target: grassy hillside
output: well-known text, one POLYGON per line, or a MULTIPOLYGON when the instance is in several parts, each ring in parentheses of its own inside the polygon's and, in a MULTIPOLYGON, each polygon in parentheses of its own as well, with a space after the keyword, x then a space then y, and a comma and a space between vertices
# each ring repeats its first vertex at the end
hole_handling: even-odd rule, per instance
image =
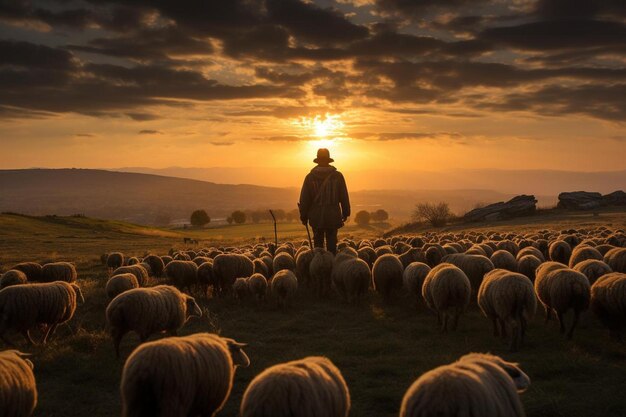
MULTIPOLYGON (((532 386, 522 397, 528 417, 622 417, 624 412, 623 389, 626 385, 626 347, 610 341, 606 332, 589 312, 584 315, 572 341, 563 340, 554 321, 545 327, 540 313, 531 321, 526 345, 519 353, 509 353, 506 345, 492 336, 491 326, 474 305, 462 318, 457 333, 439 334, 434 316, 422 305, 416 308, 412 299, 397 298, 392 305, 384 305, 374 293, 359 307, 345 305, 334 296, 329 300, 319 301, 301 293, 290 311, 283 313, 270 304, 258 308, 228 299, 206 299, 203 295, 195 294, 206 315, 188 323, 181 333, 216 332, 249 344, 246 350, 252 361, 250 368, 238 370, 232 394, 221 416, 236 416, 243 391, 253 377, 269 365, 310 355, 326 355, 338 365, 349 385, 353 404, 351 417, 396 417, 403 393, 421 373, 473 351, 488 351, 519 363, 532 379, 532 386)), ((149 228, 124 223, 82 218, 38 218, 0 214, 0 264, 4 266, 27 260, 65 259, 76 262, 86 302, 78 308, 75 318, 66 326, 62 326, 48 346, 26 347, 18 335, 14 336, 19 348, 32 354, 39 391, 39 403, 35 416, 83 416, 100 417, 120 415, 119 384, 123 360, 116 360, 110 340, 105 330, 104 312, 107 302, 104 290, 107 272, 98 259, 101 252, 117 249, 131 255, 140 255, 147 251, 164 253, 172 246, 182 246, 183 236, 208 237, 204 245, 251 238, 250 232, 265 225, 238 226, 223 231, 221 241, 213 241, 215 231, 173 231, 149 228)), ((604 223, 614 228, 626 227, 626 214, 612 213, 598 217, 573 215, 532 224, 504 223, 474 226, 494 230, 517 230, 590 226, 604 223)), ((135 335, 128 335, 121 346, 124 359, 139 342, 135 335)), ((284 235, 300 233, 295 224, 293 231, 284 228, 284 235)), ((357 228, 344 231, 357 235, 357 228)), ((365 230, 366 234, 379 234, 374 230, 365 230)))

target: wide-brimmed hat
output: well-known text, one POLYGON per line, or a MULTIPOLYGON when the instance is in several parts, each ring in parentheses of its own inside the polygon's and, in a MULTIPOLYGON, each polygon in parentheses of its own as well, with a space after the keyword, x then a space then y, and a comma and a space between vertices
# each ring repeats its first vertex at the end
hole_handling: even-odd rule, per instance
POLYGON ((324 148, 320 148, 317 152, 317 157, 312 161, 315 163, 320 163, 325 162, 329 163, 334 162, 334 159, 330 158, 330 154, 328 149, 324 148))

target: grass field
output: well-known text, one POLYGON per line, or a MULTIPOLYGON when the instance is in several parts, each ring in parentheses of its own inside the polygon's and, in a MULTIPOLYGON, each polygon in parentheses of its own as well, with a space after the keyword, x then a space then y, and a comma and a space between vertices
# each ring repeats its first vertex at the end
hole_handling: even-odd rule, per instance
MULTIPOLYGON (((375 294, 370 294, 368 302, 359 307, 347 306, 335 298, 319 302, 301 294, 290 312, 285 313, 268 304, 258 309, 225 299, 197 298, 206 315, 189 322, 181 334, 205 331, 216 332, 249 344, 246 350, 252 362, 249 368, 238 370, 232 394, 221 416, 236 416, 242 393, 250 380, 267 366, 309 355, 327 355, 341 370, 350 388, 353 406, 351 417, 381 417, 397 415, 403 393, 421 373, 473 351, 490 352, 520 363, 532 380, 532 386, 522 397, 528 416, 579 416, 625 416, 626 346, 611 342, 606 332, 589 312, 584 315, 572 341, 566 341, 559 334, 555 322, 544 326, 540 314, 530 323, 527 344, 519 353, 509 353, 503 343, 492 336, 490 324, 474 306, 462 317, 457 333, 440 334, 435 326, 436 318, 422 306, 416 309, 411 299, 397 299, 393 306, 384 306, 375 294)), ((107 301, 103 290, 108 275, 98 259, 101 253, 116 249, 131 255, 140 255, 148 251, 163 254, 172 246, 182 246, 182 237, 187 236, 204 240, 202 246, 241 241, 259 236, 273 237, 272 225, 252 225, 202 231, 171 231, 83 218, 35 218, 0 214, 0 265, 5 268, 19 261, 70 260, 76 262, 86 302, 78 310, 70 325, 60 328, 49 346, 28 349, 16 335, 20 348, 33 354, 39 394, 36 416, 114 416, 120 412, 119 383, 123 360, 116 360, 110 340, 104 330, 104 311, 107 301)), ((589 214, 566 214, 474 226, 480 230, 523 230, 604 225, 614 228, 626 228, 626 213, 608 212, 596 217, 589 214)), ((280 238, 301 238, 307 235, 301 225, 279 225, 280 238)), ((123 342, 122 351, 125 358, 139 341, 131 334, 123 342)), ((356 236, 378 234, 378 230, 359 230, 353 226, 344 233, 356 236)))

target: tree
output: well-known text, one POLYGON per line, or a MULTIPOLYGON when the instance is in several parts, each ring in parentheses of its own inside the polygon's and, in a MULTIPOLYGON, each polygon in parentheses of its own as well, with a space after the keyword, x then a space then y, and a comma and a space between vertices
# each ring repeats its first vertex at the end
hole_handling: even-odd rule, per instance
POLYGON ((205 210, 195 210, 191 215, 190 222, 193 226, 197 227, 201 227, 209 223, 210 223, 211 219, 210 218, 205 210))
POLYGON ((254 211, 253 210, 250 214, 250 217, 253 223, 259 223, 262 218, 262 213, 258 210, 254 211))
POLYGON ((231 216, 235 224, 241 224, 245 223, 246 219, 246 215, 243 211, 237 210, 232 213, 231 216))
POLYGON ((446 225, 446 224, 452 216, 452 214, 447 203, 441 202, 437 204, 429 203, 423 203, 417 204, 413 216, 414 220, 419 221, 425 220, 434 227, 440 227, 446 225))
POLYGON ((365 226, 369 224, 370 222, 370 217, 371 219, 370 213, 364 210, 357 212, 354 221, 360 226, 365 226))
POLYGON ((375 222, 383 222, 387 220, 388 220, 389 216, 388 212, 386 210, 380 209, 371 213, 371 220, 375 222))
POLYGON ((233 222, 233 218, 232 216, 228 216, 226 220, 229 225, 231 225, 233 222))

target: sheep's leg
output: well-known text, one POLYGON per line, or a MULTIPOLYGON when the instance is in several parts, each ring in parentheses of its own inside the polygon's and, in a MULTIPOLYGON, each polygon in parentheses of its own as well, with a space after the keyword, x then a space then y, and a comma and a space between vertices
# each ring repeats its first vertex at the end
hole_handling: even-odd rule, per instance
POLYGON ((111 334, 116 355, 117 358, 120 358, 120 344, 122 339, 125 333, 115 328, 111 328, 111 334))
POLYGON ((518 350, 521 330, 521 326, 517 323, 514 323, 511 327, 511 332, 510 351, 514 352, 518 350))
POLYGON ((563 313, 561 312, 557 312, 557 318, 559 323, 560 329, 560 333, 565 333, 565 327, 563 313))
POLYGON ((543 323, 547 324, 550 320, 552 315, 552 311, 550 307, 546 305, 544 305, 545 311, 545 322, 543 323))
POLYGON ((493 333, 495 337, 499 337, 500 335, 499 329, 498 322, 496 317, 495 316, 492 320, 493 326, 493 333))
POLYGON ((520 318, 520 324, 521 322, 520 331, 520 337, 519 344, 522 345, 524 344, 525 336, 526 334, 527 322, 526 318, 522 315, 520 318))
POLYGON ((570 329, 568 333, 567 334, 567 338, 568 340, 572 339, 574 330, 579 320, 580 312, 577 310, 575 310, 574 313, 574 318, 570 329))

